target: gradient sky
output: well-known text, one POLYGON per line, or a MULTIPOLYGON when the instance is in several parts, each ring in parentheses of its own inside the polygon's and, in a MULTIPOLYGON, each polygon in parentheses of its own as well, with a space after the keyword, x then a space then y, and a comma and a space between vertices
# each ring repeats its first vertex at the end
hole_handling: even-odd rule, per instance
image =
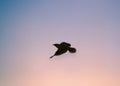
POLYGON ((38 0, 0 0, 0 86, 120 86, 120 0, 38 0), (61 42, 63 41, 68 42, 72 44, 72 46, 77 48, 77 54, 71 54, 67 53, 58 57, 55 57, 49 61, 49 57, 55 53, 56 49, 52 44, 61 42))

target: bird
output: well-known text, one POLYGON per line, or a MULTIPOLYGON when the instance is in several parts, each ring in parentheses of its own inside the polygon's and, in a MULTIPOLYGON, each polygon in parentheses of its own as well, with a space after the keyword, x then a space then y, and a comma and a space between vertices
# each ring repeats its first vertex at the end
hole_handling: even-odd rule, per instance
POLYGON ((66 42, 62 42, 59 44, 55 43, 57 44, 53 44, 58 50, 54 53, 55 54, 51 56, 50 59, 54 57, 54 56, 58 56, 63 54, 67 52, 68 51, 71 53, 75 53, 76 52, 76 48, 71 47, 71 44, 66 42))

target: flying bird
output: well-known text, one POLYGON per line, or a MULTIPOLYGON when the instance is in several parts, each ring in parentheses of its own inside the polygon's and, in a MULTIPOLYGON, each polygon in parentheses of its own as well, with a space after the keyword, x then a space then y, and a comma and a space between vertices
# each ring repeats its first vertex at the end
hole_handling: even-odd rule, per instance
POLYGON ((59 43, 61 44, 52 44, 59 50, 56 51, 54 55, 49 58, 53 58, 54 56, 58 56, 63 54, 67 52, 68 51, 71 53, 75 53, 76 51, 76 49, 72 47, 71 48, 71 44, 64 42, 59 43))

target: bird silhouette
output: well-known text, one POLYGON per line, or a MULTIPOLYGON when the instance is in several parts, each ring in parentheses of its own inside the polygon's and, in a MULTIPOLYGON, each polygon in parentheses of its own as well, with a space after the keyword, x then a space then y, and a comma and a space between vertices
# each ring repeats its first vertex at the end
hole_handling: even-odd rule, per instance
POLYGON ((71 44, 64 42, 59 43, 61 44, 52 44, 59 50, 56 51, 54 55, 49 58, 53 58, 54 56, 58 56, 67 52, 68 51, 71 53, 75 53, 76 51, 76 49, 72 47, 71 48, 71 44))

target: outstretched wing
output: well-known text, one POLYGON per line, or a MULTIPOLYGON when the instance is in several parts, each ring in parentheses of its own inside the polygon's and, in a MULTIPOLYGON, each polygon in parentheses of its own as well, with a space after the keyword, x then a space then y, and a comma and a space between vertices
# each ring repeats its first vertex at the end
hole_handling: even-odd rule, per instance
POLYGON ((70 47, 72 45, 70 43, 62 42, 61 45, 65 45, 70 47))
POLYGON ((52 44, 56 47, 59 48, 60 46, 60 44, 52 44))
POLYGON ((71 47, 70 49, 69 47, 69 52, 71 53, 75 53, 76 51, 76 49, 71 47))

